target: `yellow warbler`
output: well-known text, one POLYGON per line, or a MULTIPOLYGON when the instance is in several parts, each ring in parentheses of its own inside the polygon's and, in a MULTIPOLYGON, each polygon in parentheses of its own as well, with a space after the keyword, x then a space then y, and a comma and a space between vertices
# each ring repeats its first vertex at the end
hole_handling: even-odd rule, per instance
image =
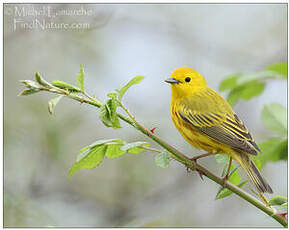
POLYGON ((205 150, 209 153, 192 158, 193 160, 213 154, 221 153, 226 154, 230 157, 229 167, 226 175, 224 179, 228 179, 228 174, 230 170, 232 159, 236 160, 246 172, 252 182, 260 193, 273 193, 273 190, 262 176, 253 162, 248 155, 257 155, 257 151, 261 152, 248 130, 229 105, 224 98, 223 98, 213 90, 209 88, 205 80, 201 74, 189 67, 183 67, 174 71, 171 76, 166 82, 171 84, 171 89, 172 95, 170 108, 172 119, 176 127, 182 135, 190 144, 196 148, 205 150))

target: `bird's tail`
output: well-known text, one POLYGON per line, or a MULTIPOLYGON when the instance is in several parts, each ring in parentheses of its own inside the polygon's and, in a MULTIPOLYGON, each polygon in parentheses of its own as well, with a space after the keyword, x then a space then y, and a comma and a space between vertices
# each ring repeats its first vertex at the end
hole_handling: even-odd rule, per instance
POLYGON ((269 184, 266 181, 261 175, 258 169, 254 163, 249 157, 246 153, 238 153, 236 159, 244 170, 245 170, 252 183, 256 186, 257 190, 261 193, 273 193, 273 191, 269 184))

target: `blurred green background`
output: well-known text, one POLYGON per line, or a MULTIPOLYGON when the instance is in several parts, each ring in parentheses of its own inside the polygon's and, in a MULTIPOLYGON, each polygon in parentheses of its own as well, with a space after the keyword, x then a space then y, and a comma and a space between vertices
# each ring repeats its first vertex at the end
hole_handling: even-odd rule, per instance
MULTIPOLYGON (((69 179, 68 172, 81 148, 99 139, 121 138, 127 141, 149 140, 125 123, 119 130, 108 129, 98 120, 96 108, 65 99, 57 105, 55 115, 51 116, 47 111, 47 101, 53 96, 43 93, 28 97, 17 97, 22 88, 20 79, 32 79, 37 70, 49 81, 57 79, 74 83, 81 62, 85 69, 85 86, 88 92, 101 100, 106 99, 106 94, 137 75, 142 75, 146 78, 140 85, 132 87, 125 96, 124 102, 137 118, 149 128, 156 127, 157 134, 182 151, 192 155, 199 153, 185 142, 173 125, 169 114, 170 88, 164 81, 174 69, 184 66, 190 66, 203 74, 212 88, 218 91, 218 85, 225 76, 238 72, 258 72, 274 62, 287 61, 287 4, 281 4, 45 4, 4 4, 4 225, 8 227, 45 226, 68 227, 108 227, 121 226, 138 227, 145 226, 168 227, 249 227, 279 226, 279 224, 253 206, 234 195, 221 200, 214 201, 218 186, 207 179, 202 182, 196 173, 187 173, 183 166, 173 161, 165 170, 154 165, 154 154, 147 152, 136 155, 128 155, 112 160, 104 160, 100 166, 92 170, 82 170, 69 179), (38 23, 77 24, 78 28, 41 28, 38 23)), ((257 143, 272 137, 272 133, 261 123, 260 112, 265 103, 277 102, 287 107, 287 83, 276 80, 268 83, 263 94, 249 101, 241 101, 233 108, 249 128, 257 143)), ((278 195, 287 195, 287 161, 267 164, 262 173, 278 195)), ((222 170, 213 157, 200 160, 203 165, 220 174, 222 170)))

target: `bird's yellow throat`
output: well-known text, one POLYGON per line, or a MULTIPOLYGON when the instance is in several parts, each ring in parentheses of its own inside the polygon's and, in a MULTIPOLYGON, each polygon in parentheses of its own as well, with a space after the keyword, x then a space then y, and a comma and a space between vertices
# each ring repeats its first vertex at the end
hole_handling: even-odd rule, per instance
POLYGON ((171 84, 172 98, 176 99, 180 99, 188 97, 208 87, 206 82, 203 76, 199 73, 193 69, 189 67, 181 67, 173 72, 170 78, 175 80, 175 83, 169 82, 173 84, 171 84))

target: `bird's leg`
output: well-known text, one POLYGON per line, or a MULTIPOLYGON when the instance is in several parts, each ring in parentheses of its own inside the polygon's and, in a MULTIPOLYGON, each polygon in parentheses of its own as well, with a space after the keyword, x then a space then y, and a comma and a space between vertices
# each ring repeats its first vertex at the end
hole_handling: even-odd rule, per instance
POLYGON ((202 158, 212 155, 212 153, 204 153, 206 154, 202 154, 192 158, 190 158, 191 161, 195 161, 196 163, 196 160, 202 158))
MULTIPOLYGON (((196 163, 197 159, 198 159, 206 157, 212 155, 212 153, 205 153, 207 154, 202 154, 192 158, 188 158, 192 161, 195 161, 196 163)), ((198 173, 201 179, 203 180, 203 173, 197 170, 198 173)), ((188 167, 187 170, 188 171, 189 171, 188 167)))
POLYGON ((231 168, 232 161, 232 157, 230 157, 230 158, 227 171, 226 175, 223 177, 223 182, 222 189, 226 188, 225 187, 225 183, 229 178, 229 176, 231 168))
POLYGON ((232 158, 231 156, 229 162, 227 172, 224 178, 224 179, 228 180, 230 171, 231 170, 232 158))

